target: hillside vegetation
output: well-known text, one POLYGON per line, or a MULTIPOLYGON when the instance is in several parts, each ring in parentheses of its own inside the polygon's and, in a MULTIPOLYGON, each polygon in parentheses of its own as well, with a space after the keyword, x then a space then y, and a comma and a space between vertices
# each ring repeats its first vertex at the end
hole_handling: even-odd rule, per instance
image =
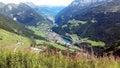
POLYGON ((31 30, 25 27, 24 25, 12 20, 9 18, 3 17, 5 16, 0 15, 0 28, 4 29, 10 32, 15 33, 19 35, 25 36, 31 38, 32 38, 32 37, 37 39, 41 39, 46 40, 42 37, 34 34, 34 31, 31 30))
POLYGON ((59 13, 58 14, 56 17, 56 22, 59 26, 52 29, 56 32, 60 34, 65 35, 67 33, 72 34, 76 34, 81 37, 84 38, 89 38, 91 40, 100 41, 104 42, 109 46, 116 41, 120 39, 120 29, 119 31, 120 27, 120 10, 119 5, 120 7, 120 1, 118 0, 114 0, 110 1, 110 0, 107 1, 105 0, 105 3, 104 1, 92 3, 86 4, 80 0, 76 0, 74 1, 67 7, 59 13), (69 22, 73 21, 72 22, 72 23, 69 22), (83 3, 83 7, 82 5, 83 3))
POLYGON ((33 42, 34 44, 33 40, 29 39, 31 38, 26 37, 13 33, 10 32, 2 29, 0 27, 0 47, 2 48, 6 48, 6 47, 10 48, 11 47, 15 47, 16 44, 20 42, 23 43, 23 46, 28 46, 32 44, 33 42))
POLYGON ((69 6, 64 9, 59 13, 58 12, 64 7, 43 7, 37 6, 37 7, 32 3, 31 2, 21 3, 17 5, 15 4, 5 4, 0 2, 0 68, 120 68, 120 29, 120 0, 74 0, 69 6), (57 14, 55 18, 55 24, 53 18, 53 17, 57 14))
POLYGON ((5 68, 119 68, 120 66, 120 61, 111 56, 110 58, 105 57, 103 58, 95 58, 94 56, 92 57, 88 57, 88 58, 81 56, 83 55, 79 56, 77 55, 75 56, 68 56, 70 55, 65 56, 60 54, 55 54, 54 52, 50 54, 51 53, 45 52, 47 53, 34 53, 29 51, 23 52, 19 52, 13 53, 8 51, 4 52, 6 51, 0 51, 0 67, 5 68))

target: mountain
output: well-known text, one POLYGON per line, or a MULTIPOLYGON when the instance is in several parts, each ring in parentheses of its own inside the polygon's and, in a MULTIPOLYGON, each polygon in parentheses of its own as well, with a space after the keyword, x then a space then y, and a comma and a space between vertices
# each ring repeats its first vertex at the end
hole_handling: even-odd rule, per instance
MULTIPOLYGON (((18 52, 20 47, 20 51, 21 50, 25 48, 25 51, 27 47, 27 50, 30 46, 39 50, 44 50, 42 51, 46 50, 44 49, 47 45, 50 49, 56 48, 61 50, 65 50, 67 48, 63 46, 55 43, 53 42, 48 41, 46 37, 46 36, 44 37, 39 34, 43 34, 42 33, 45 35, 44 30, 45 28, 47 32, 50 33, 50 29, 49 31, 47 30, 49 27, 49 25, 46 25, 42 23, 42 25, 40 26, 28 26, 31 28, 27 29, 29 28, 27 27, 23 24, 13 20, 10 18, 0 14, 0 47, 2 47, 2 49, 7 49, 14 50, 15 52, 16 48, 18 52), (43 31, 39 30, 42 29, 43 31), (34 30, 36 31, 31 31, 34 30), (36 28, 37 27, 39 28, 36 28), (42 45, 44 46, 41 46, 42 45)), ((51 33, 50 35, 52 35, 51 33)))
POLYGON ((23 4, 25 4, 32 8, 35 8, 36 6, 34 3, 30 2, 26 2, 23 4))
POLYGON ((70 20, 75 19, 80 17, 81 15, 82 14, 87 11, 89 11, 87 10, 98 5, 102 4, 106 2, 109 2, 111 0, 74 0, 69 6, 64 9, 59 13, 56 15, 55 20, 57 24, 62 24, 66 23, 70 20), (78 17, 77 18, 77 16, 78 16, 78 17))
POLYGON ((22 24, 10 19, 11 18, 6 18, 6 17, 0 14, 0 29, 3 29, 9 32, 19 35, 27 37, 37 39, 39 39, 46 40, 42 37, 34 34, 34 31, 31 30, 27 28, 22 24))
POLYGON ((5 4, 1 2, 0 3, 0 8, 2 8, 5 4))
POLYGON ((19 5, 15 4, 9 4, 5 5, 1 8, 0 9, 0 13, 7 17, 9 17, 16 21, 17 21, 26 25, 33 25, 31 26, 35 25, 40 22, 43 23, 47 23, 52 22, 50 20, 46 19, 35 11, 35 10, 30 7, 24 3, 20 3, 19 5))
POLYGON ((69 6, 64 9, 57 15, 55 20, 56 22, 59 26, 53 28, 54 31, 60 34, 66 35, 65 34, 67 33, 72 34, 76 34, 81 37, 84 38, 88 38, 92 40, 99 41, 101 41, 105 42, 107 46, 108 46, 112 45, 114 41, 120 40, 120 29, 119 31, 120 27, 120 0, 102 0, 98 1, 97 0, 92 0, 86 3, 86 2, 84 3, 85 0, 76 0, 72 2, 69 6), (94 1, 93 3, 92 1, 93 1, 94 1), (96 3, 95 1, 97 1, 96 3))
POLYGON ((38 13, 45 18, 50 20, 54 22, 54 18, 56 14, 60 12, 64 7, 65 9, 65 6, 54 6, 40 5, 36 5, 31 2, 26 2, 24 3, 32 8, 38 13))
POLYGON ((49 18, 50 17, 54 18, 57 13, 59 12, 64 8, 66 7, 64 6, 56 6, 42 5, 36 5, 31 2, 26 2, 24 3, 31 7, 41 15, 44 17, 45 17, 49 18))
POLYGON ((64 8, 64 6, 38 6, 34 8, 37 12, 48 18, 51 17, 53 17, 54 18, 56 14, 64 8))
POLYGON ((13 47, 16 43, 20 42, 25 43, 22 45, 29 45, 33 43, 34 43, 33 39, 30 38, 30 35, 34 32, 28 29, 24 26, 23 25, 8 18, 7 18, 0 14, 0 46, 4 45, 2 46, 6 47, 6 45, 9 45, 9 48, 11 44, 13 47))

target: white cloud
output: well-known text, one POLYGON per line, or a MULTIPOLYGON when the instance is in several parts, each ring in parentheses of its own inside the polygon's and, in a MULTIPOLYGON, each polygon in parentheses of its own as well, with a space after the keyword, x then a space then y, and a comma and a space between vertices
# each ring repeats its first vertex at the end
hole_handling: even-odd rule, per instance
POLYGON ((32 2, 37 5, 68 5, 74 0, 0 0, 0 2, 9 3, 17 3, 17 4, 21 2, 32 2))

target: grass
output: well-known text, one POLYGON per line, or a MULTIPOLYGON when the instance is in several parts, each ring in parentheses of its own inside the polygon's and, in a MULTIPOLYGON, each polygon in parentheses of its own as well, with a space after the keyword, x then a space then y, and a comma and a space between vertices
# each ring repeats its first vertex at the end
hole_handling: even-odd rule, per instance
POLYGON ((74 20, 69 20, 68 23, 69 23, 73 26, 78 26, 80 24, 86 24, 87 22, 86 21, 82 21, 76 20, 72 19, 74 20))
POLYGON ((96 41, 90 40, 87 38, 83 38, 83 40, 82 38, 83 42, 89 43, 93 46, 105 46, 105 43, 100 41, 96 41))
POLYGON ((29 26, 28 28, 34 31, 34 34, 39 35, 42 37, 46 37, 45 33, 43 32, 38 28, 33 26, 29 26))
MULTIPOLYGON (((41 40, 36 40, 36 44, 44 45, 45 47, 45 45, 49 47, 51 48, 49 49, 58 49, 62 51, 65 51, 67 48, 70 52, 74 52, 76 50, 82 50, 79 48, 75 48, 67 47, 64 45, 58 44, 54 42, 50 42, 46 41, 48 42, 41 40)), ((38 46, 40 48, 44 46, 38 46)))
POLYGON ((18 35, 14 33, 12 33, 2 29, 0 29, 0 38, 1 38, 0 42, 0 46, 6 46, 4 45, 8 46, 12 46, 16 44, 17 44, 17 42, 23 42, 25 46, 26 45, 30 45, 32 42, 33 41, 29 38, 19 35, 18 35), (22 40, 23 41, 21 41, 21 40, 22 40))
POLYGON ((66 48, 64 46, 57 44, 53 42, 48 42, 41 40, 36 40, 36 44, 45 44, 52 47, 57 48, 61 50, 66 50, 66 48))
MULTIPOLYGON (((54 43, 55 42, 48 42, 40 40, 36 40, 36 44, 42 44, 43 46, 48 45, 49 47, 51 46, 57 48, 61 50, 65 50, 63 51, 62 52, 61 54, 60 51, 56 50, 50 51, 46 49, 46 51, 44 52, 38 52, 31 50, 27 48, 25 49, 24 47, 23 49, 21 48, 14 53, 13 50, 9 49, 6 49, 1 47, 0 50, 0 68, 119 68, 120 66, 120 59, 118 58, 112 57, 114 56, 106 57, 107 56, 97 58, 96 56, 92 55, 88 55, 88 53, 85 57, 84 53, 79 52, 74 54, 75 55, 70 54, 66 49, 65 47, 54 43)), ((4 33, 3 36, 4 34, 7 38, 7 34, 13 39, 15 39, 11 37, 13 36, 15 35, 13 33, 12 36, 10 35, 12 34, 3 30, 4 31, 1 31, 6 33, 6 36, 4 33)), ((0 33, 1 36, 2 34, 3 33, 0 33)), ((0 30, 2 30, 1 28, 0 30)))
POLYGON ((0 68, 119 68, 120 66, 120 61, 118 58, 117 60, 113 57, 111 56, 110 58, 106 57, 99 58, 91 57, 88 58, 80 56, 79 58, 77 55, 73 56, 69 56, 69 55, 66 56, 61 54, 47 53, 48 52, 42 53, 37 53, 29 51, 24 52, 20 52, 20 51, 15 53, 8 51, 1 50, 0 53, 0 68))

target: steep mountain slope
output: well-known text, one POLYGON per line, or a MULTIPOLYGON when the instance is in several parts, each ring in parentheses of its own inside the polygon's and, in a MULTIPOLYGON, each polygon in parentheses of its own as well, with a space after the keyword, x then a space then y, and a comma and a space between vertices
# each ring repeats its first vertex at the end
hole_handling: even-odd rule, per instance
POLYGON ((35 42, 31 39, 25 36, 19 35, 15 33, 10 32, 0 28, 0 48, 4 48, 2 49, 6 48, 10 48, 11 49, 16 47, 18 43, 21 43, 21 45, 28 46, 34 43, 35 42))
POLYGON ((64 8, 64 6, 38 6, 34 8, 37 12, 48 18, 52 17, 53 18, 54 18, 56 14, 64 8))
POLYGON ((13 33, 27 37, 31 38, 42 39, 44 40, 45 39, 40 36, 36 35, 35 35, 33 31, 27 28, 23 25, 22 24, 12 20, 9 18, 3 17, 5 16, 0 15, 0 28, 10 32, 13 33))
POLYGON ((44 17, 49 18, 54 18, 56 14, 62 10, 62 9, 66 7, 64 6, 54 6, 40 5, 36 5, 31 2, 26 2, 24 3, 31 7, 41 15, 44 17))
POLYGON ((23 3, 18 4, 20 5, 12 4, 8 4, 4 6, 1 8, 0 9, 0 13, 4 15, 13 19, 14 20, 27 25, 35 25, 39 22, 43 22, 44 23, 48 22, 49 24, 50 21, 46 19, 39 14, 33 9, 27 5, 23 3))
POLYGON ((120 29, 119 31, 120 27, 120 0, 116 0, 110 1, 112 0, 105 1, 107 0, 91 3, 89 2, 86 4, 79 2, 81 0, 75 0, 74 2, 65 9, 59 13, 56 17, 56 23, 60 25, 60 26, 53 28, 53 30, 61 34, 65 34, 64 35, 67 33, 72 34, 77 34, 78 36, 86 38, 86 37, 93 40, 99 41, 103 41, 103 42, 107 43, 108 47, 110 45, 112 45, 112 43, 120 39, 120 29))
MULTIPOLYGON (((38 35, 34 34, 34 32, 27 28, 23 25, 22 24, 12 20, 9 18, 3 17, 5 16, 0 15, 0 48, 5 49, 15 50, 17 47, 17 51, 18 49, 22 50, 22 47, 24 50, 24 48, 26 49, 27 47, 27 50, 30 45, 34 45, 42 50, 43 49, 44 51, 46 46, 47 46, 51 49, 56 48, 61 50, 65 50, 67 48, 63 46, 55 43, 53 42, 46 41, 46 39, 42 37, 40 36, 42 35, 38 35)), ((37 32, 39 30, 38 28, 37 32)), ((34 46, 33 47, 34 49, 34 46)))
POLYGON ((27 4, 29 6, 42 16, 46 19, 46 20, 51 21, 52 24, 55 24, 54 21, 55 23, 54 19, 55 15, 59 12, 64 8, 66 7, 64 6, 54 6, 40 5, 36 5, 31 2, 25 2, 25 4, 27 4))
POLYGON ((30 38, 31 33, 33 36, 34 34, 32 33, 34 32, 28 29, 24 26, 21 24, 9 19, 10 18, 5 18, 4 16, 0 15, 0 48, 2 46, 6 47, 7 46, 13 45, 12 46, 16 44, 22 42, 20 43, 25 43, 22 45, 29 45, 35 42, 32 41, 34 40, 30 38))
POLYGON ((85 14, 83 13, 89 10, 87 9, 91 9, 89 8, 97 6, 106 2, 109 2, 111 0, 74 0, 70 5, 61 11, 61 12, 56 15, 55 20, 57 24, 62 24, 66 23, 70 20, 75 19, 79 19, 80 16, 81 18, 81 14, 85 14), (78 16, 78 17, 77 18, 77 16, 78 16))

